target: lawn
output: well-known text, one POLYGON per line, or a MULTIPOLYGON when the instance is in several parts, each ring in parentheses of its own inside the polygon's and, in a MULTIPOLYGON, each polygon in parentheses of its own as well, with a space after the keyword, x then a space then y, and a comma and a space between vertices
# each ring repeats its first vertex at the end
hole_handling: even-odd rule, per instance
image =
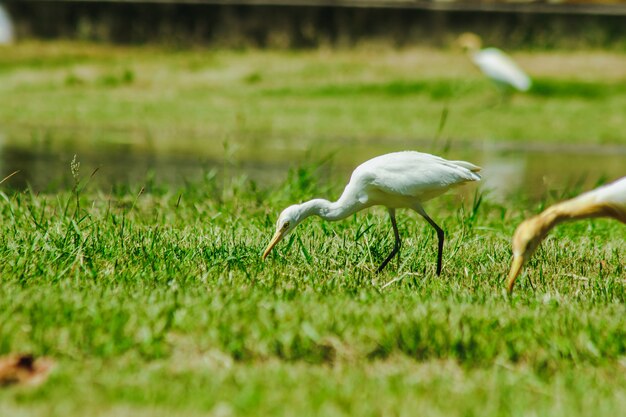
MULTIPOLYGON (((0 415, 21 416, 252 416, 361 415, 370 416, 558 416, 621 415, 626 407, 626 286, 624 225, 604 219, 559 225, 530 262, 512 297, 506 294, 503 283, 510 261, 510 236, 520 220, 579 190, 533 200, 522 192, 502 203, 471 187, 426 204, 427 211, 447 232, 442 276, 435 276, 436 237, 431 227, 415 215, 401 210, 397 220, 404 242, 400 265, 393 261, 381 275, 374 272, 394 244, 385 210, 376 208, 333 224, 309 218, 263 262, 260 255, 272 234, 279 210, 294 202, 320 196, 332 198, 340 194, 346 177, 329 168, 343 156, 321 163, 301 162, 272 188, 249 176, 208 174, 180 186, 149 182, 100 189, 90 182, 91 169, 65 166, 75 185, 48 193, 1 184, 0 198, 0 354, 24 351, 53 358, 57 364, 48 381, 39 387, 13 387, 0 389, 0 415)), ((243 146, 268 137, 267 149, 298 138, 304 150, 314 145, 315 138, 363 140, 400 136, 431 137, 437 132, 442 108, 451 109, 443 132, 456 140, 544 140, 620 144, 626 101, 623 73, 602 74, 594 61, 624 63, 624 54, 589 51, 589 58, 574 52, 518 52, 519 61, 538 74, 538 91, 489 110, 475 110, 498 96, 454 51, 410 50, 386 51, 184 51, 92 45, 29 43, 0 52, 0 120, 9 139, 18 142, 41 128, 55 147, 74 128, 86 130, 89 141, 108 140, 116 129, 141 142, 150 131, 153 147, 160 151, 222 145, 232 140, 243 146), (578 62, 585 74, 558 62, 578 62)))
POLYGON ((42 44, 33 42, 0 49, 0 120, 6 135, 22 142, 36 138, 54 143, 71 140, 80 131, 82 147, 104 142, 131 142, 134 146, 169 152, 198 152, 221 156, 224 141, 238 145, 241 159, 258 159, 261 148, 265 159, 284 159, 284 148, 310 149, 348 141, 359 150, 356 160, 338 154, 352 163, 362 160, 366 151, 358 146, 365 143, 368 150, 399 139, 430 145, 441 126, 442 113, 448 112, 442 136, 460 144, 492 142, 590 144, 624 144, 623 130, 626 120, 626 53, 594 51, 514 51, 514 56, 533 78, 535 85, 530 94, 513 96, 511 105, 499 105, 499 93, 459 50, 365 48, 346 50, 281 51, 141 48, 69 43, 42 44))

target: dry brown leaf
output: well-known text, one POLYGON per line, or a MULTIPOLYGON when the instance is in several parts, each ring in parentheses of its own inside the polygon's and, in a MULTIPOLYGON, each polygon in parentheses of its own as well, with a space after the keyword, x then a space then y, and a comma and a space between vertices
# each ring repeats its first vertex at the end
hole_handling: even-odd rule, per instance
POLYGON ((32 355, 28 354, 12 354, 0 357, 0 387, 3 387, 15 384, 26 385, 38 385, 44 382, 52 369, 54 362, 49 358, 44 357, 36 358, 32 355))

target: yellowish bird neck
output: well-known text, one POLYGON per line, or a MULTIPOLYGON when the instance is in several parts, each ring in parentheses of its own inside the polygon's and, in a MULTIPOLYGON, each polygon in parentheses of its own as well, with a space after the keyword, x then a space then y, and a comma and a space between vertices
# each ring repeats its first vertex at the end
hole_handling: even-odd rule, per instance
POLYGON ((613 218, 626 224, 626 211, 616 205, 605 202, 597 202, 587 198, 575 198, 552 206, 547 209, 538 215, 542 221, 542 231, 544 235, 557 224, 567 221, 590 218, 607 217, 613 218))
MULTIPOLYGON (((524 262, 530 258, 542 240, 555 225, 567 221, 590 218, 607 217, 615 219, 626 224, 626 206, 624 198, 624 189, 608 189, 614 193, 607 193, 607 188, 601 188, 581 195, 575 198, 554 205, 548 208, 541 213, 523 222, 517 229, 513 238, 513 252, 514 256, 507 283, 508 291, 512 291, 515 281, 522 269, 524 262)), ((617 187, 624 186, 618 182, 617 187)))

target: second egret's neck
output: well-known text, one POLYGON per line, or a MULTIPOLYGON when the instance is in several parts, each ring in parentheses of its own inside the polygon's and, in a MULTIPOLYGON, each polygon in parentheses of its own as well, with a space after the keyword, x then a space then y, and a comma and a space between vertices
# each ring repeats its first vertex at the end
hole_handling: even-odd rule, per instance
POLYGON ((606 217, 613 217, 619 220, 619 218, 610 205, 595 202, 583 195, 579 197, 556 204, 547 209, 539 215, 542 219, 546 231, 558 224, 567 221, 587 218, 606 217))
POLYGON ((303 219, 312 215, 316 215, 326 220, 331 221, 341 220, 365 207, 358 200, 350 201, 340 199, 334 203, 324 199, 314 199, 300 204, 303 219))

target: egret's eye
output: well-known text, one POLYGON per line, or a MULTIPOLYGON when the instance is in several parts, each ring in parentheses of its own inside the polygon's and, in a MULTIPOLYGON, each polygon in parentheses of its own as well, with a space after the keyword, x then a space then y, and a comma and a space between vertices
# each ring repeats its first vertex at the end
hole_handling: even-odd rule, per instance
POLYGON ((286 221, 283 226, 282 229, 287 229, 289 226, 290 222, 288 221, 286 221))

